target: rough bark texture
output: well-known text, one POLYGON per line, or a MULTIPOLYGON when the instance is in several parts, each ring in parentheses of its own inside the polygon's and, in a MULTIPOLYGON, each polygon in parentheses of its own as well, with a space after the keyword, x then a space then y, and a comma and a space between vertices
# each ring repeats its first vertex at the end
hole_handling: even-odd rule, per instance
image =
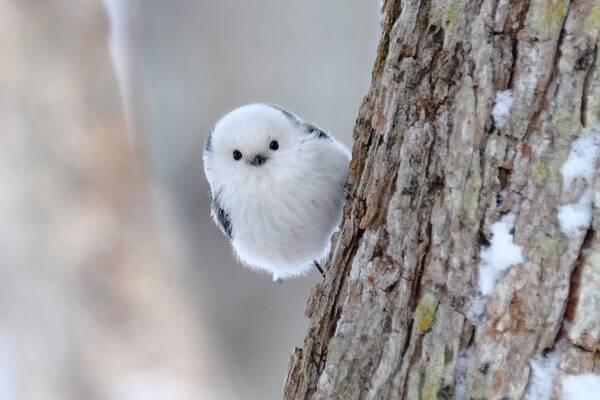
POLYGON ((382 3, 382 36, 373 73, 372 86, 361 107, 357 121, 344 221, 333 241, 326 279, 314 288, 307 305, 310 327, 303 346, 292 357, 285 389, 285 399, 521 399, 534 389, 532 365, 549 353, 560 357, 550 395, 559 399, 563 375, 600 372, 599 336, 600 316, 600 180, 577 179, 566 188, 560 172, 576 137, 585 133, 597 136, 600 117, 600 65, 598 43, 600 28, 600 2, 591 0, 386 1, 382 3), (513 242, 521 248, 524 261, 507 269, 487 297, 478 292, 480 252, 490 244, 492 225, 508 212, 515 216, 513 242), (592 225, 567 235, 562 231, 557 216, 559 206, 577 202, 592 184, 595 198, 592 225), (493 119, 491 113, 500 90, 511 90, 513 103, 504 125, 493 119))

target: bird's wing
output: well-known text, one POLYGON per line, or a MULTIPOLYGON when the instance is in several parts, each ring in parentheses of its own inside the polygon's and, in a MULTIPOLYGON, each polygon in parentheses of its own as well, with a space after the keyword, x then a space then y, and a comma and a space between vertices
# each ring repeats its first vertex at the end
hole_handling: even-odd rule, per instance
POLYGON ((299 117, 292 113, 277 105, 269 104, 269 106, 283 113, 289 120, 295 124, 299 125, 309 134, 315 135, 316 138, 323 139, 329 139, 329 135, 323 131, 323 130, 312 124, 303 122, 299 117))
POLYGON ((229 214, 220 205, 217 196, 212 200, 211 214, 216 224, 224 234, 230 239, 232 239, 232 228, 233 228, 229 214))
POLYGON ((304 126, 307 132, 316 136, 317 138, 322 139, 329 139, 329 135, 326 133, 321 129, 314 125, 305 122, 304 126))

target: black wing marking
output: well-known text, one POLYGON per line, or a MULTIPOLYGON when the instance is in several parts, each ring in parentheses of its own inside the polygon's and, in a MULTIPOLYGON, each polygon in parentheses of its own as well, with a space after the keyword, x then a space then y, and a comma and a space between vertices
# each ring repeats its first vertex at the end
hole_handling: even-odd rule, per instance
POLYGON ((268 104, 268 106, 277 110, 284 114, 285 117, 289 119, 292 123, 296 124, 300 124, 302 122, 299 117, 298 117, 294 114, 279 106, 271 104, 268 104))
POLYGON ((204 148, 205 152, 211 152, 212 150, 212 135, 214 131, 214 126, 213 128, 209 134, 205 143, 205 144, 204 148))
POLYGON ((301 125, 305 132, 309 134, 314 134, 317 138, 322 139, 329 139, 329 135, 326 134, 323 130, 312 124, 302 122, 302 120, 294 114, 288 111, 283 108, 276 105, 268 104, 268 106, 278 110, 284 114, 292 123, 296 124, 301 125))
POLYGON ((328 135, 322 130, 314 125, 307 123, 304 124, 307 133, 316 135, 319 139, 329 139, 329 135, 328 135))
POLYGON ((233 226, 228 212, 225 211, 220 205, 218 201, 218 197, 213 198, 211 214, 214 220, 217 225, 223 233, 230 239, 232 239, 232 232, 233 226))

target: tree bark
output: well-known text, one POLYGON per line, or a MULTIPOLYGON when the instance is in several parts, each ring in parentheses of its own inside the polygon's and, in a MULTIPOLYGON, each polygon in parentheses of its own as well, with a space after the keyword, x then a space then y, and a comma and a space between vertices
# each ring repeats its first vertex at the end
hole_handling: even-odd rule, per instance
MULTIPOLYGON (((343 225, 334 237, 325 280, 314 288, 306 305, 310 324, 304 344, 291 358, 284 399, 489 399, 560 398, 565 376, 600 372, 600 178, 596 177, 600 126, 600 67, 598 45, 600 26, 600 2, 591 0, 558 0, 410 1, 387 0, 382 2, 382 35, 373 72, 371 88, 360 109, 354 133, 354 144, 343 225), (499 226, 512 228, 507 235, 523 257, 499 272, 490 290, 484 289, 485 266, 500 235, 499 226), (577 155, 575 140, 582 136, 597 147, 586 172, 568 180, 562 167, 569 158, 577 155), (593 216, 571 229, 559 219, 560 208, 579 205, 593 216), (502 90, 511 99, 502 113, 502 90), (548 380, 538 379, 546 367, 548 380)), ((506 260, 502 252, 490 262, 506 260)))

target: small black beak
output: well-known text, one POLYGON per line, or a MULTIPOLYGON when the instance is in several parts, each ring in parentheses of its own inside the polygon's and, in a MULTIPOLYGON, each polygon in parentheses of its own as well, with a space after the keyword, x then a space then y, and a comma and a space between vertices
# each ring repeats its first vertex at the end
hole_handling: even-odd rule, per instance
POLYGON ((248 163, 251 165, 256 166, 260 166, 264 164, 267 160, 268 159, 264 156, 260 154, 258 155, 257 155, 248 163))

